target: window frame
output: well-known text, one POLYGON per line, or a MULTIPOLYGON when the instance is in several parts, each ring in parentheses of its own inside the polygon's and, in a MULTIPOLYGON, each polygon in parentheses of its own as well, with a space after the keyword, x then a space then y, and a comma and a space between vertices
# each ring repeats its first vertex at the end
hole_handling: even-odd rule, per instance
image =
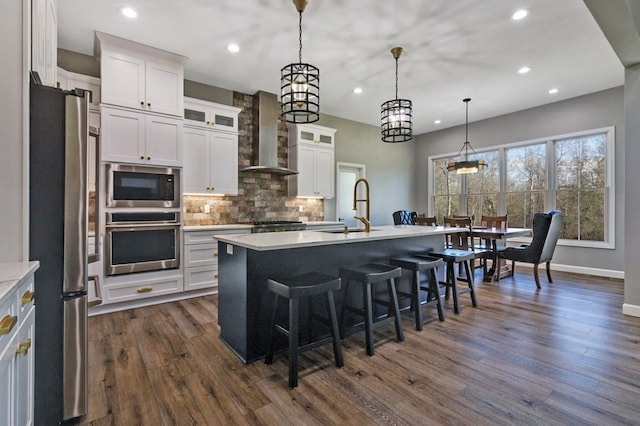
MULTIPOLYGON (((606 167, 605 176, 606 181, 604 186, 605 198, 604 241, 558 239, 558 245, 566 246, 608 249, 615 249, 615 224, 616 220, 615 191, 615 125, 598 128, 509 143, 500 145, 489 146, 474 150, 479 153, 498 150, 499 174, 498 210, 499 214, 505 214, 506 210, 507 187, 506 164, 506 150, 510 148, 538 144, 545 144, 546 148, 547 180, 547 187, 544 192, 545 210, 553 210, 556 206, 557 178, 556 171, 555 141, 584 137, 596 134, 604 134, 606 139, 605 158, 606 167)), ((431 216, 434 211, 434 160, 453 157, 458 153, 451 152, 427 157, 427 174, 429 181, 427 187, 427 208, 431 216)), ((461 175, 461 184, 462 192, 459 199, 459 211, 467 211, 467 205, 466 199, 468 186, 466 180, 466 175, 461 175)), ((524 242, 531 240, 526 238, 515 238, 509 241, 524 242)))

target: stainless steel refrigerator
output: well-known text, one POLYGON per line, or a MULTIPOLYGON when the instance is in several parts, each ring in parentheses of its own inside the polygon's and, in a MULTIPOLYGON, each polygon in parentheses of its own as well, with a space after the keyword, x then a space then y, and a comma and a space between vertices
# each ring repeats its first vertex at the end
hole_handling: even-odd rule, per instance
POLYGON ((40 261, 40 267, 35 276, 36 309, 35 332, 35 396, 34 400, 35 424, 42 425, 56 424, 85 414, 87 409, 87 228, 88 203, 87 180, 88 105, 86 97, 54 88, 32 85, 30 93, 29 200, 29 258, 40 261))

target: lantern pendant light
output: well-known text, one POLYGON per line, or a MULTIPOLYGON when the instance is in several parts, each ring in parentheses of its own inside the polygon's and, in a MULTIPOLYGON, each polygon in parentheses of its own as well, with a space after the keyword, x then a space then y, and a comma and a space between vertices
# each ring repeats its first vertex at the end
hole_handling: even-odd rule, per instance
POLYGON ((381 138, 383 142, 393 143, 409 141, 413 139, 412 132, 412 101, 407 99, 398 99, 398 60, 403 50, 402 47, 395 47, 391 49, 391 53, 395 60, 395 99, 384 102, 381 106, 381 138))
POLYGON ((482 159, 474 160, 469 160, 469 151, 476 154, 468 140, 468 105, 471 100, 469 97, 462 100, 466 105, 465 134, 465 142, 458 154, 459 158, 464 150, 464 160, 454 161, 456 162, 449 162, 447 168, 449 172, 455 172, 458 174, 465 174, 476 173, 480 170, 485 169, 488 165, 486 161, 482 159))
POLYGON ((308 0, 292 0, 299 14, 299 62, 290 64, 281 69, 281 101, 282 115, 285 121, 292 123, 312 123, 318 121, 319 117, 319 69, 310 64, 302 63, 302 15, 308 3, 308 0))

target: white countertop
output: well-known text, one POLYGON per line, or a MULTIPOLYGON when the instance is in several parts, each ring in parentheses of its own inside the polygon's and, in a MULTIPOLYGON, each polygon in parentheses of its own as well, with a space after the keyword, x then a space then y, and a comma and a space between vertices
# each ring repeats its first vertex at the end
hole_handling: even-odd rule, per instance
POLYGON ((39 266, 39 261, 28 261, 26 262, 16 262, 0 263, 0 302, 2 302, 7 294, 12 291, 14 287, 18 284, 18 282, 28 275, 36 270, 39 266))
POLYGON ((372 226, 370 233, 363 232, 335 233, 308 230, 304 231, 293 231, 247 234, 217 235, 214 237, 219 241, 259 251, 308 247, 322 245, 330 245, 359 242, 393 239, 433 235, 443 235, 460 229, 440 226, 436 227, 408 225, 398 225, 396 226, 372 226))

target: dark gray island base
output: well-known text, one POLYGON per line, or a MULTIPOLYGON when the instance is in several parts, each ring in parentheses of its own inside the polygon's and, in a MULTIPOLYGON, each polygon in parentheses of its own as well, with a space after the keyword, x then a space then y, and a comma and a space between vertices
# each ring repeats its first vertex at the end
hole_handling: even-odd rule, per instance
MULTIPOLYGON (((317 271, 337 276, 339 268, 373 262, 388 263, 388 258, 412 254, 426 254, 429 249, 442 249, 445 228, 433 229, 431 233, 420 230, 409 234, 406 227, 381 227, 380 232, 385 228, 402 230, 402 236, 389 235, 383 239, 368 238, 361 236, 350 240, 351 236, 322 236, 321 241, 309 241, 312 235, 322 232, 307 231, 279 233, 264 238, 276 239, 280 236, 301 241, 288 243, 289 248, 275 248, 278 244, 270 245, 266 241, 263 246, 255 245, 251 248, 254 235, 267 235, 261 234, 246 235, 248 243, 239 239, 234 242, 234 236, 219 236, 218 249, 219 256, 218 319, 221 331, 220 338, 243 362, 250 363, 264 357, 270 312, 274 296, 268 293, 266 286, 267 278, 277 279, 297 275, 311 271, 317 271), (298 234, 297 238, 291 235, 286 236, 281 234, 298 234), (329 238, 336 238, 335 244, 329 238)), ((335 294, 338 313, 342 303, 341 294, 335 294)), ((409 275, 399 285, 408 291, 409 275)), ((357 290, 350 293, 358 295, 357 290)), ((303 318, 300 324, 306 324, 303 318)))

